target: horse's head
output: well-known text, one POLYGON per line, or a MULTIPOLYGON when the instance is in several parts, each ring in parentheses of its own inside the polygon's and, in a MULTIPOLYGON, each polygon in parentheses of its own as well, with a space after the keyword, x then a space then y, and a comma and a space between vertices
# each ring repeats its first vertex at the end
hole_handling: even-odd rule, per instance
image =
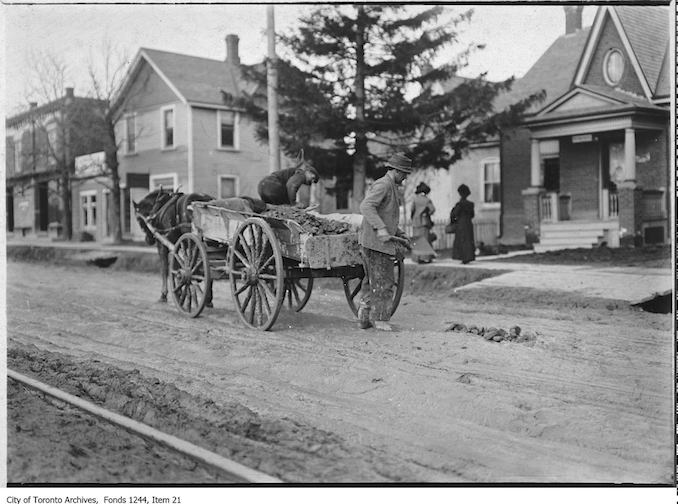
POLYGON ((145 240, 148 245, 153 245, 156 241, 154 236, 148 227, 145 220, 140 217, 142 216, 147 219, 153 224, 157 213, 172 197, 174 191, 166 191, 161 188, 151 192, 142 199, 139 203, 133 202, 137 220, 139 225, 146 235, 145 240))

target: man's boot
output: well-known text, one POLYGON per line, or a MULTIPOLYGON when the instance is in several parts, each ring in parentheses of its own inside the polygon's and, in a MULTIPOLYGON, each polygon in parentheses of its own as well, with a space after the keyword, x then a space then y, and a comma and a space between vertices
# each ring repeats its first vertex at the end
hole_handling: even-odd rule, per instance
POLYGON ((372 327, 370 320, 370 308, 361 303, 358 309, 358 320, 360 329, 366 329, 372 327))

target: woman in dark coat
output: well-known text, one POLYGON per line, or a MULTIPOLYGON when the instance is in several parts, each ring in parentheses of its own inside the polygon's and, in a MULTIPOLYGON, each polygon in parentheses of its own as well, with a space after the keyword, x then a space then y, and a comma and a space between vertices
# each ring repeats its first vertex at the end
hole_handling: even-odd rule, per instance
POLYGON ((472 220, 474 216, 474 204, 466 199, 470 194, 470 189, 464 183, 458 187, 458 192, 461 198, 451 211, 450 216, 450 222, 455 223, 456 227, 455 235, 452 252, 452 259, 462 260, 463 265, 475 260, 475 246, 473 226, 472 220))

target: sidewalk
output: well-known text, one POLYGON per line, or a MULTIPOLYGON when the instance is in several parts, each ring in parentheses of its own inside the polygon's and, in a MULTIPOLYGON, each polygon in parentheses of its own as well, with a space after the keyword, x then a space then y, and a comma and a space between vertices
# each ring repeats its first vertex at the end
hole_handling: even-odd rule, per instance
POLYGON ((42 247, 92 251, 112 252, 152 253, 157 254, 157 249, 155 246, 141 245, 137 246, 133 245, 115 245, 102 243, 93 241, 89 242, 48 241, 43 239, 23 239, 16 239, 6 240, 7 247, 16 246, 21 246, 42 247))
MULTIPOLYGON (((666 268, 619 267, 598 266, 594 264, 572 265, 548 265, 527 263, 489 262, 494 257, 484 257, 466 265, 461 265, 459 260, 442 259, 432 263, 437 266, 502 270, 510 270, 507 273, 460 287, 456 290, 464 290, 488 287, 521 287, 577 293, 587 297, 594 297, 624 300, 634 304, 645 301, 657 295, 666 295, 672 291, 674 284, 673 270, 666 268)), ((406 259, 406 264, 415 264, 406 259)))
MULTIPOLYGON (((548 265, 528 263, 492 262, 497 256, 481 256, 475 261, 466 265, 448 258, 436 260, 431 266, 442 267, 502 270, 507 272, 503 274, 460 287, 456 290, 463 290, 490 287, 518 287, 560 291, 580 294, 587 297, 618 299, 634 304, 648 300, 657 295, 664 295, 670 293, 674 286, 673 270, 666 268, 618 267, 598 266, 594 264, 572 265, 548 265)), ((82 252, 82 258, 91 259, 99 255, 103 257, 125 253, 157 254, 156 246, 139 246, 103 244, 95 242, 50 242, 42 240, 15 239, 7 241, 7 246, 23 246, 46 247, 77 250, 82 252)), ((407 258, 404 263, 409 267, 427 268, 427 265, 417 265, 407 258)), ((519 251, 500 256, 505 258, 526 253, 533 253, 529 251, 519 251)))

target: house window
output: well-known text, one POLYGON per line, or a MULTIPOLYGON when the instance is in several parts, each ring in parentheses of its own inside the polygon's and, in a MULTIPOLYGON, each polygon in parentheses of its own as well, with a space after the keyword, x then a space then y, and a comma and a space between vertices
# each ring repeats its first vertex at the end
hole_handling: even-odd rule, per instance
POLYGON ((607 83, 611 85, 615 85, 619 83, 622 77, 624 69, 624 59, 622 53, 616 49, 611 49, 606 54, 603 61, 604 77, 607 83))
POLYGON ((96 229, 96 191, 80 192, 80 210, 82 229, 88 231, 92 231, 96 229))
POLYGON ((175 125, 174 108, 168 108, 162 110, 163 124, 163 128, 162 132, 163 136, 163 148, 170 148, 174 147, 174 133, 175 125))
POLYGON ((483 202, 490 204, 500 204, 500 167, 499 160, 495 158, 486 160, 481 163, 483 176, 483 202))
POLYGON ((136 141, 135 119, 135 115, 128 115, 126 118, 126 131, 127 149, 127 153, 136 153, 136 146, 135 139, 136 141))
POLYGON ((341 210, 348 209, 348 189, 340 189, 335 192, 335 201, 337 210, 341 210))
POLYGON ((227 198, 236 197, 238 194, 238 178, 235 176, 228 175, 224 175, 219 177, 219 198, 227 198))
POLYGON ((236 112, 230 111, 218 111, 219 135, 219 148, 236 148, 236 130, 237 116, 236 112))
POLYGON ((22 147, 21 140, 14 141, 14 153, 15 173, 20 173, 22 170, 22 153, 21 151, 22 147))
POLYGON ((166 190, 174 190, 178 189, 178 178, 176 174, 160 174, 158 175, 151 175, 149 178, 149 190, 152 191, 162 188, 166 190))

